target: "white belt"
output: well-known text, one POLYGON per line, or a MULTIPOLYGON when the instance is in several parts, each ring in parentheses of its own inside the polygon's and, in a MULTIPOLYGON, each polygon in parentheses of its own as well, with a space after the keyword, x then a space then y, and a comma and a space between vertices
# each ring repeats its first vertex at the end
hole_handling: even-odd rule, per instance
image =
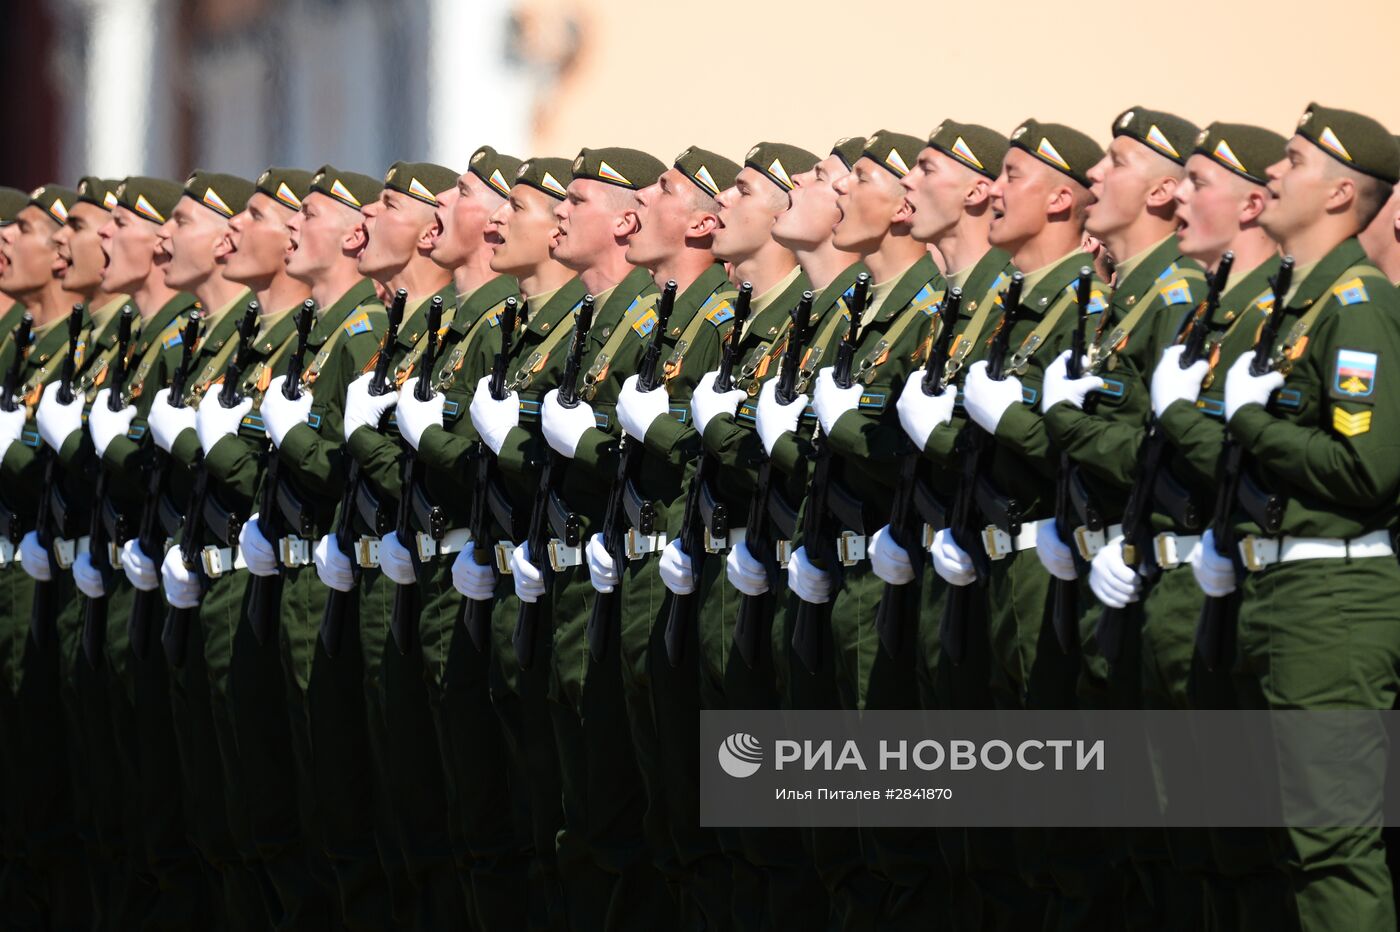
POLYGON ((667 540, 665 532, 658 532, 648 535, 641 534, 634 528, 628 528, 625 537, 625 552, 629 561, 634 561, 640 559, 648 554, 661 551, 666 546, 667 540))
POLYGON ((1087 562, 1091 562, 1096 554, 1105 546, 1108 540, 1122 535, 1122 524, 1113 524, 1104 529, 1096 531, 1089 529, 1087 525, 1077 527, 1073 533, 1074 542, 1082 558, 1087 562))
POLYGON ((837 558, 842 565, 847 566, 855 565, 866 559, 866 536, 849 531, 843 531, 837 538, 835 544, 837 558))
POLYGON ((379 566, 379 538, 371 536, 360 536, 354 545, 357 566, 364 568, 375 568, 379 566))
POLYGON ((70 569, 78 555, 89 552, 90 537, 86 535, 76 539, 54 538, 52 542, 51 551, 55 562, 59 569, 64 570, 70 569))
POLYGON ((1239 541, 1239 550, 1246 570, 1257 572, 1273 564, 1318 559, 1349 559, 1393 556, 1395 552, 1389 532, 1385 530, 1378 530, 1353 539, 1284 537, 1270 538, 1248 535, 1239 541))
POLYGON ((295 536, 288 536, 278 540, 278 555, 280 563, 286 567, 291 568, 309 565, 312 563, 312 541, 295 536))
POLYGON ((199 554, 205 574, 212 579, 217 578, 231 571, 247 568, 239 547, 221 547, 210 545, 203 548, 199 554))
POLYGON ((446 532, 441 540, 435 540, 431 535, 421 532, 416 533, 417 548, 420 561, 428 561, 437 556, 445 556, 460 552, 471 539, 470 529, 464 528, 455 528, 446 532))
POLYGON ((1199 558, 1201 547, 1201 535, 1179 535, 1164 531, 1153 538, 1155 562, 1163 571, 1174 569, 1182 565, 1194 563, 1199 558))
POLYGON ((551 566, 556 573, 572 566, 576 566, 582 564, 582 549, 579 545, 569 546, 562 539, 552 538, 548 541, 548 554, 551 566))
POLYGON ((725 552, 744 540, 746 535, 746 528, 730 528, 725 537, 714 537, 707 526, 705 530, 705 542, 704 547, 706 552, 715 554, 725 552))
POLYGON ((982 532, 983 544, 989 557, 993 560, 1000 560, 1015 552, 1034 549, 1036 545, 1036 534, 1041 521, 1022 522, 1020 531, 1013 537, 994 525, 988 525, 982 532))

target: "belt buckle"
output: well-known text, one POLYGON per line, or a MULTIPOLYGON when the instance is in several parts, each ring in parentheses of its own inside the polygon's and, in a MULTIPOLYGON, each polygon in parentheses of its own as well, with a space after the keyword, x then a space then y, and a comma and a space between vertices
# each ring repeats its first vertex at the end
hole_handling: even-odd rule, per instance
POLYGON ((356 546, 357 563, 363 568, 377 567, 379 563, 379 540, 373 537, 365 536, 358 539, 356 546))
POLYGON ((1175 534, 1164 532, 1155 536, 1153 540, 1154 548, 1154 554, 1157 565, 1164 570, 1176 568, 1181 563, 1177 538, 1175 534))
POLYGON ((707 526, 704 532, 704 548, 707 553, 716 554, 724 552, 728 549, 730 545, 728 535, 720 537, 715 537, 707 526))
POLYGON ((415 536, 417 549, 420 562, 424 562, 432 560, 437 555, 437 541, 429 534, 422 532, 418 532, 415 536))
POLYGON ((1096 554, 1105 546, 1107 541, 1105 531, 1101 529, 1097 530, 1090 529, 1087 525, 1081 525, 1074 530, 1075 543, 1081 557, 1087 562, 1091 562, 1096 554))
POLYGON ((279 556, 283 565, 287 567, 295 567, 307 565, 310 561, 309 556, 309 541, 299 537, 290 536, 282 538, 279 542, 279 556))
POLYGON ((569 546, 563 540, 556 538, 551 538, 548 543, 548 553, 551 566, 555 572, 559 572, 569 567, 578 565, 582 562, 581 555, 581 548, 577 546, 569 546))
MULTIPOLYGON (((105 545, 106 546, 108 565, 114 569, 120 567, 121 545, 110 542, 105 545)), ((0 565, 3 565, 3 561, 0 561, 0 565)))
POLYGON ((650 534, 642 534, 635 528, 628 528, 625 537, 625 550, 629 561, 634 561, 661 549, 665 542, 664 534, 657 532, 650 534))
POLYGON ((839 561, 845 566, 852 566, 862 561, 866 555, 866 539, 864 535, 860 535, 850 531, 842 531, 836 541, 836 550, 839 561))
POLYGON ((17 561, 18 553, 13 543, 7 538, 0 538, 0 567, 5 567, 17 561))
POLYGON ((988 525, 983 529, 982 536, 984 547, 990 559, 996 561, 1002 560, 1013 552, 1012 540, 1008 534, 995 525, 988 525))
POLYGON ((937 531, 932 525, 925 523, 922 526, 922 549, 926 551, 931 551, 937 531))
POLYGON ((508 540, 497 541, 493 549, 495 554, 496 567, 498 572, 503 575, 511 575, 510 558, 514 548, 514 544, 508 540))
POLYGON ((73 539, 54 538, 52 544, 52 550, 55 562, 60 569, 67 570, 72 566, 76 556, 76 543, 73 539))
POLYGON ((793 550, 791 540, 781 539, 774 542, 775 557, 780 567, 786 568, 790 562, 793 550))
POLYGON ((1277 562, 1279 554, 1279 544, 1277 540, 1251 535, 1247 535, 1239 541, 1239 550, 1243 564, 1248 571, 1258 572, 1277 562))
POLYGON ((215 579, 223 575, 224 571, 223 561, 221 548, 214 545, 207 545, 200 552, 200 560, 205 573, 210 579, 215 579))

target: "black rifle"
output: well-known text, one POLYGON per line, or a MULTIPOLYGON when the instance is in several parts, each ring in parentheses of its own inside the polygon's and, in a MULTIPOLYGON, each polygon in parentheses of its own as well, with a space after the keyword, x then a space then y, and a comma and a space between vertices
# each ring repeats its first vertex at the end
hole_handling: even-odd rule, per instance
MULTIPOLYGON (((990 473, 991 460, 995 447, 992 436, 970 421, 959 435, 957 446, 961 457, 962 470, 950 510, 948 529, 956 545, 968 555, 973 562, 977 578, 975 583, 965 586, 950 586, 940 624, 940 643, 954 664, 960 664, 965 656, 969 603, 973 587, 985 587, 989 573, 989 560, 980 531, 981 525, 976 498, 977 483, 990 473)), ((1002 296, 1002 315, 997 329, 990 340, 987 360, 987 375, 993 381, 1002 381, 1006 378, 1005 364, 1010 348, 1011 333, 1020 316, 1024 274, 1015 272, 1002 296)))
MULTIPOLYGON (((1211 528, 1217 554, 1238 564, 1239 558, 1232 513, 1246 466, 1243 448, 1226 429, 1221 458, 1223 469, 1218 486, 1211 528)), ((1227 652, 1233 631, 1238 599, 1238 591, 1222 597, 1206 597, 1198 623, 1196 644, 1208 669, 1213 670, 1227 652)), ((1285 256, 1271 281, 1273 305, 1260 330, 1254 345, 1250 371, 1253 376, 1267 375, 1275 366, 1272 355, 1285 314, 1285 301, 1291 286, 1295 263, 1293 256, 1285 256)))
MULTIPOLYGON (((803 522, 804 549, 811 552, 819 566, 824 564, 827 573, 835 577, 838 560, 834 542, 835 529, 828 513, 833 484, 832 471, 835 453, 829 439, 818 430, 814 436, 816 451, 803 522)), ((839 388, 848 389, 853 385, 853 363, 858 344, 861 319, 868 302, 870 275, 862 271, 857 277, 850 307, 850 321, 843 339, 838 346, 834 362, 833 381, 839 388)), ((821 622, 829 613, 829 603, 813 604, 799 599, 793 627, 792 644, 795 654, 810 673, 817 673, 821 660, 821 622)))
MULTIPOLYGON (((625 573, 627 561, 626 537, 628 532, 626 506, 629 485, 635 482, 643 460, 644 448, 643 438, 631 438, 624 433, 620 441, 616 476, 609 492, 602 521, 602 540, 619 576, 625 573)), ((638 371, 638 390, 651 391, 660 385, 663 376, 659 371, 663 342, 673 309, 678 287, 674 280, 669 280, 663 288, 657 307, 657 320, 651 333, 652 338, 645 352, 638 371)), ((611 593, 596 593, 586 628, 586 635, 591 656, 596 661, 600 661, 607 655, 620 586, 615 586, 611 593)), ((638 531, 644 534, 651 534, 653 517, 649 501, 644 506, 638 531)))
MULTIPOLYGON (((195 570, 200 567, 205 525, 205 507, 209 492, 208 470, 197 462, 190 498, 183 514, 180 547, 181 558, 188 569, 195 570)), ((249 353, 258 328, 260 303, 251 299, 238 326, 238 343, 232 360, 225 370, 220 390, 212 401, 225 409, 235 407, 242 399, 239 383, 249 362, 249 353)), ((168 612, 161 642, 171 666, 181 666, 185 660, 189 626, 198 609, 173 608, 168 612)), ((212 403, 207 394, 201 403, 212 403)))
MULTIPOLYGON (((1061 652, 1067 656, 1076 649, 1079 641, 1079 583, 1077 579, 1065 580, 1056 577, 1051 580, 1052 629, 1061 652)), ((1071 337, 1071 350, 1067 365, 1068 379, 1080 379, 1084 374, 1083 361, 1086 349, 1085 330, 1089 315, 1088 308, 1092 293, 1093 273, 1091 266, 1083 266, 1080 270, 1076 285, 1076 322, 1071 337)), ((1060 452, 1054 506, 1054 531, 1061 541, 1073 550, 1075 546, 1074 530, 1075 520, 1072 489, 1074 464, 1067 453, 1060 452)))
MULTIPOLYGON (((89 555, 93 567, 101 572, 105 583, 109 582, 113 570, 109 545, 113 540, 120 545, 120 531, 109 538, 106 533, 107 523, 104 519, 104 509, 108 507, 106 490, 109 479, 109 470, 99 461, 89 526, 89 555)), ((123 407, 122 397, 128 373, 127 355, 132 336, 135 313, 131 305, 122 307, 118 321, 117 349, 109 367, 107 408, 114 413, 123 407)), ((85 656, 91 668, 96 669, 105 641, 107 614, 107 597, 89 598, 83 604, 83 623, 81 641, 85 656)))
MULTIPOLYGON (((259 646, 264 646, 278 615, 281 586, 281 568, 275 576, 254 576, 250 582, 249 615, 250 627, 259 646)), ((266 466, 259 509, 258 531, 277 551, 286 521, 279 520, 278 487, 280 481, 281 459, 269 436, 266 451, 266 466)), ((316 302, 308 297, 299 310, 296 319, 296 344, 289 359, 282 388, 283 397, 294 401, 302 395, 301 380, 309 336, 315 318, 316 302)), ((287 528, 287 533, 305 537, 306 527, 287 528)))
MULTIPOLYGON (((152 439, 150 443, 156 458, 150 471, 146 497, 139 519, 136 538, 146 557, 158 563, 164 552, 164 540, 175 530, 174 515, 169 526, 161 519, 162 503, 170 497, 167 487, 173 463, 171 456, 160 451, 152 439)), ((158 589, 148 591, 137 589, 134 594, 128 633, 134 655, 142 662, 149 655, 151 622, 160 600, 158 589)), ((189 312, 182 336, 181 358, 172 376, 168 403, 175 407, 184 407, 183 396, 196 354, 201 314, 197 308, 189 312)))
MULTIPOLYGON (((751 555, 765 565, 771 591, 780 586, 780 568, 775 550, 776 542, 771 514, 775 510, 793 512, 775 484, 772 461, 766 458, 759 468, 756 484, 749 504, 745 545, 751 555)), ((805 291, 799 303, 791 312, 787 339, 780 362, 775 397, 780 404, 787 405, 794 401, 803 348, 807 340, 814 297, 812 291, 805 291)), ((769 618, 769 592, 756 596, 742 595, 732 639, 742 659, 751 670, 757 659, 766 622, 769 618)))
POLYGON ((31 314, 25 312, 16 331, 15 338, 16 351, 0 391, 0 407, 9 412, 15 411, 18 405, 15 396, 21 384, 23 370, 30 348, 34 323, 31 314))
MULTIPOLYGON (((335 531, 337 546, 351 563, 353 571, 358 569, 353 540, 357 498, 361 483, 365 481, 359 461, 346 454, 349 465, 345 484, 341 499, 335 531)), ((388 375, 392 362, 393 350, 405 311, 408 294, 406 289, 399 288, 396 292, 387 312, 386 330, 377 355, 368 390, 372 396, 381 396, 390 390, 388 375)), ((320 631, 320 638, 328 656, 335 657, 339 651, 348 614, 354 606, 354 591, 344 592, 329 588, 320 631)))
MULTIPOLYGON (((491 512, 490 503, 493 485, 497 483, 495 456, 489 446, 480 439, 476 446, 476 469, 469 522, 469 527, 473 543, 473 558, 478 566, 490 565, 493 548, 489 543, 491 512)), ((488 389, 491 397, 499 402, 506 397, 505 382, 519 310, 519 301, 513 296, 508 298, 501 314, 501 347, 494 357, 488 389)), ((463 599, 461 608, 465 629, 479 652, 488 648, 492 602, 463 599)), ((507 527, 505 531, 508 536, 513 532, 507 527)))
MULTIPOLYGON (((567 459, 550 447, 539 483, 539 490, 532 508, 527 536, 530 563, 547 582, 552 569, 548 553, 552 509, 568 515, 563 519, 565 526, 556 532, 570 547, 579 544, 577 520, 559 500, 567 459)), ((575 317, 571 343, 558 391, 558 402, 563 407, 571 409, 578 405, 577 387, 580 367, 594 311, 594 295, 584 295, 581 307, 575 317)), ((533 662, 541 605, 540 601, 528 602, 521 600, 513 640, 513 646, 522 669, 528 669, 533 662)))
MULTIPOLYGON (((38 502, 35 528, 36 538, 45 553, 53 578, 63 571, 54 552, 54 540, 64 537, 69 529, 55 526, 54 497, 63 495, 61 487, 63 474, 56 451, 45 451, 46 460, 42 488, 38 502)), ((83 303, 74 304, 67 321, 68 350, 60 365, 60 375, 56 388, 58 401, 66 405, 73 401, 72 383, 76 369, 76 356, 86 309, 83 303)), ((47 642, 51 620, 55 620, 54 582, 37 581, 34 586, 31 616, 31 632, 37 645, 42 646, 47 642)), ((59 511, 67 512, 62 506, 59 511)))
MULTIPOLYGON (((1124 562, 1135 570, 1144 588, 1153 582, 1159 568, 1146 556, 1153 551, 1151 517, 1153 496, 1166 455, 1170 447, 1164 430, 1155 416, 1150 418, 1136 460, 1136 473, 1125 504, 1121 522, 1123 542, 1122 551, 1124 562)), ((1233 252, 1227 252, 1210 278, 1206 297, 1194 313, 1183 322, 1184 343, 1179 368, 1186 369, 1203 357, 1210 321, 1218 308, 1221 296, 1227 286, 1234 257, 1233 252)), ((1112 664, 1120 658, 1125 610, 1105 606, 1098 619, 1095 636, 1101 654, 1112 664)))
MULTIPOLYGON (((412 522, 414 490, 423 482, 422 469, 415 451, 405 440, 403 444, 404 457, 403 474, 397 513, 395 533, 399 543, 408 550, 415 565, 418 560, 413 555, 417 549, 417 539, 412 522)), ((396 585, 391 613, 390 630, 401 655, 407 653, 416 642, 418 627, 417 587, 416 582, 396 585)), ((413 395, 420 403, 430 400, 433 394, 431 381, 438 354, 439 336, 444 308, 441 296, 434 296, 427 312, 424 350, 416 366, 419 372, 413 395)))
MULTIPOLYGON (((678 541, 683 552, 691 559, 693 592, 687 596, 672 594, 664 636, 668 661, 673 668, 678 665, 684 653, 686 639, 694 626, 698 610, 698 591, 706 548, 706 534, 719 538, 727 538, 729 524, 726 505, 713 494, 713 484, 721 467, 718 457, 707 450, 702 450, 701 457, 687 494, 678 541)), ((741 284, 735 303, 731 329, 725 341, 713 388, 715 392, 728 392, 733 388, 732 370, 737 357, 743 326, 750 314, 753 285, 746 281, 741 284)))
MULTIPOLYGON (((895 492, 889 525, 892 542, 914 557, 911 561, 916 570, 915 583, 922 571, 922 517, 916 503, 921 495, 931 500, 932 494, 919 474, 923 459, 922 450, 914 449, 903 455, 900 480, 895 492)), ((938 316, 939 333, 930 348, 919 386, 925 396, 943 396, 947 387, 947 370, 951 355, 952 341, 961 309, 962 289, 955 287, 947 295, 938 316)), ((903 621, 917 614, 908 612, 906 594, 911 584, 885 584, 876 615, 876 631, 885 654, 893 659, 901 652, 903 644, 903 621)))

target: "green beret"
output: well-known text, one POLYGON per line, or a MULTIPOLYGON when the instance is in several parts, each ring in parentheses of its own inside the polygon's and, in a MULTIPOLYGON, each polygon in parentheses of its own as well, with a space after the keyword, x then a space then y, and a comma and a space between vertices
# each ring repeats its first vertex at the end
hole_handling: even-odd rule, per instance
POLYGON ((861 136, 842 137, 832 147, 829 154, 835 155, 842 160, 848 170, 853 168, 855 161, 859 159, 865 147, 867 137, 861 136))
POLYGON ((1269 130, 1251 125, 1213 122, 1198 134, 1192 153, 1205 156, 1250 182, 1259 185, 1267 185, 1266 169, 1283 158, 1287 141, 1284 137, 1269 130))
POLYGON ((431 163, 398 161, 389 168, 384 178, 384 187, 407 195, 432 206, 436 206, 436 195, 455 186, 459 173, 445 167, 431 163))
POLYGON ((481 146, 472 155, 469 162, 469 171, 503 197, 508 196, 511 185, 510 179, 514 178, 522 161, 509 155, 498 152, 489 146, 481 146))
POLYGON ((1312 102, 1299 121, 1296 132, 1348 167, 1392 185, 1400 179, 1400 151, 1395 138, 1377 120, 1349 111, 1327 108, 1312 102))
POLYGON ((0 226, 13 222, 20 211, 28 204, 29 198, 26 193, 18 189, 7 187, 0 187, 0 226))
POLYGON ((1104 151, 1092 138, 1081 132, 1061 124, 1041 123, 1032 118, 1019 125, 1010 138, 1010 146, 1019 148, 1059 171, 1086 188, 1091 185, 1085 173, 1103 157, 1104 151))
POLYGON ((69 208, 78 201, 78 193, 72 189, 53 184, 48 184, 40 187, 31 192, 29 198, 29 204, 39 207, 46 212, 60 225, 66 222, 69 208))
POLYGON ((1114 137, 1125 136, 1132 138, 1161 155, 1180 165, 1184 165, 1199 132, 1199 127, 1186 120, 1168 113, 1134 107, 1125 111, 1116 118, 1112 131, 1114 137))
POLYGON ((923 141, 915 137, 886 130, 880 130, 868 139, 861 155, 872 160, 899 178, 903 178, 917 161, 919 151, 924 147, 923 141))
POLYGON ((303 198, 309 193, 313 173, 297 169, 270 167, 260 174, 256 182, 257 191, 266 195, 295 211, 300 211, 303 198))
POLYGON ((230 218, 244 209, 255 188, 251 182, 233 175, 196 170, 186 180, 184 190, 185 195, 226 218, 230 218))
POLYGON ((649 154, 633 149, 614 147, 598 149, 581 149, 573 161, 572 174, 575 179, 589 179, 608 183, 633 190, 639 190, 654 183, 666 169, 664 163, 649 154))
POLYGON ((168 220, 178 202, 185 193, 185 189, 177 183, 163 179, 140 176, 131 176, 118 183, 115 193, 119 205, 156 224, 162 224, 168 220))
POLYGON ((567 195, 567 186, 572 181, 571 162, 565 159, 548 157, 536 157, 522 162, 515 175, 515 184, 525 184, 562 201, 567 195))
POLYGON ((118 179, 104 179, 93 176, 84 176, 79 182, 77 189, 79 201, 110 211, 116 206, 117 201, 115 190, 119 183, 118 179))
POLYGON ((821 160, 815 154, 795 146, 779 143, 761 142, 749 150, 745 158, 745 166, 752 168, 765 176, 785 191, 791 191, 795 186, 791 176, 811 170, 821 160))
POLYGON ((740 167, 730 160, 711 151, 691 146, 679 154, 674 161, 673 166, 700 189, 712 197, 717 197, 719 193, 733 186, 740 167))
POLYGON ((384 186, 377 178, 357 173, 343 171, 329 164, 320 167, 311 178, 308 193, 318 192, 339 202, 346 206, 357 210, 377 199, 384 186))
POLYGON ((928 145, 967 167, 993 180, 998 177, 1009 142, 1005 136, 987 127, 975 124, 965 124, 946 119, 928 136, 928 145))

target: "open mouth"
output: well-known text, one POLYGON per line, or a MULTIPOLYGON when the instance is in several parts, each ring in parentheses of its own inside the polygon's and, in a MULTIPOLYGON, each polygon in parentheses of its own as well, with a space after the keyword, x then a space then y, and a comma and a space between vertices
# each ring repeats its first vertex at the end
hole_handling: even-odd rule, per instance
POLYGON ((492 230, 487 230, 484 234, 484 239, 487 244, 497 248, 505 245, 505 239, 498 231, 492 230))

